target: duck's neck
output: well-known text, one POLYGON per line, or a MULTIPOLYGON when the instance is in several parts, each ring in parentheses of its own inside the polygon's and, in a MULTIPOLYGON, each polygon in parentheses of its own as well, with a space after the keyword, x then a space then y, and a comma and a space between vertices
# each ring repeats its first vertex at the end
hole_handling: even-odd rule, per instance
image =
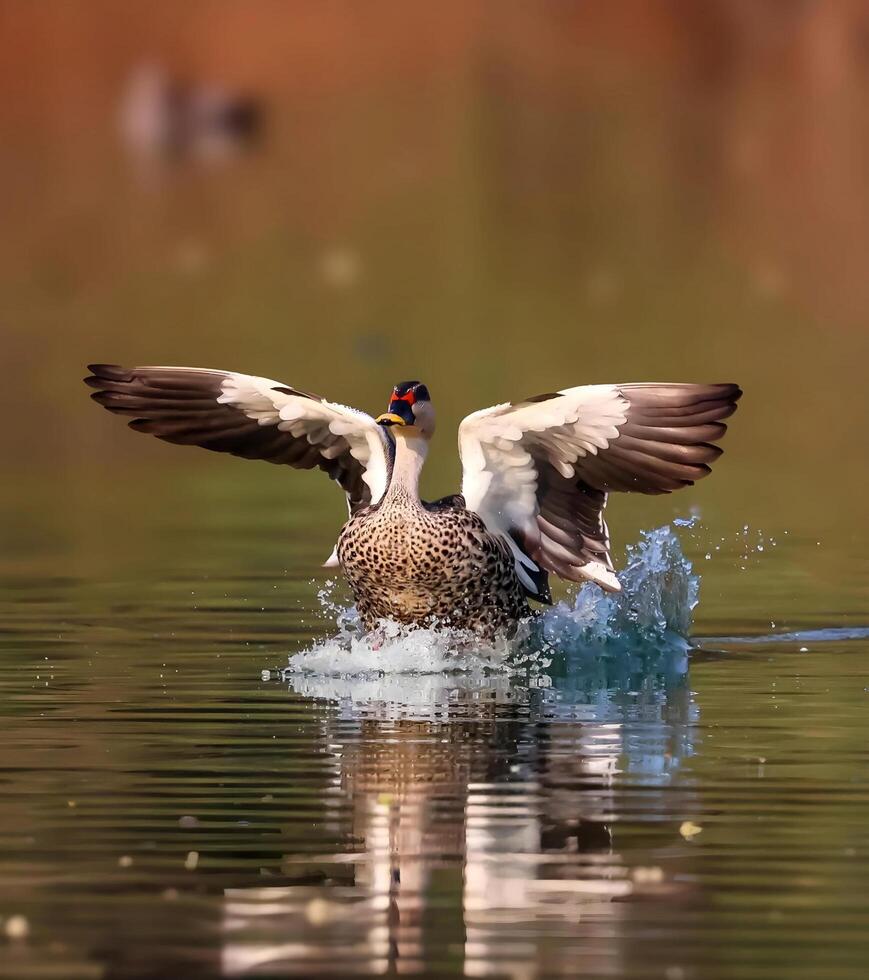
POLYGON ((398 506, 421 507, 419 492, 419 478, 428 450, 428 440, 417 436, 398 435, 395 439, 395 453, 390 483, 383 501, 384 506, 398 506))

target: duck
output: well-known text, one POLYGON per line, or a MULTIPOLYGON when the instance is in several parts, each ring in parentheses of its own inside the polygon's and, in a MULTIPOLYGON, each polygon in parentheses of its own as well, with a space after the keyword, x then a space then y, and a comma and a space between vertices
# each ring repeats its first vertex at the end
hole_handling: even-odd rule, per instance
POLYGON ((129 76, 121 101, 119 119, 121 135, 132 154, 142 162, 194 160, 203 163, 221 161, 254 146, 262 133, 264 112, 261 100, 254 95, 213 83, 185 79, 171 72, 163 64, 147 62, 137 65, 129 76))
POLYGON ((417 380, 394 385, 385 412, 375 417, 304 390, 258 376, 203 368, 94 364, 85 380, 96 402, 112 413, 131 417, 129 427, 165 441, 301 469, 321 469, 346 495, 348 515, 325 567, 339 567, 350 587, 363 628, 373 632, 389 620, 410 626, 451 626, 485 640, 512 636, 539 605, 551 604, 550 574, 572 583, 593 582, 607 592, 620 592, 604 512, 611 492, 666 494, 705 478, 722 451, 718 444, 743 392, 737 384, 653 383, 594 384, 571 387, 481 409, 463 418, 457 434, 463 474, 461 492, 432 502, 421 500, 418 483, 435 429, 435 413, 427 385, 417 380))

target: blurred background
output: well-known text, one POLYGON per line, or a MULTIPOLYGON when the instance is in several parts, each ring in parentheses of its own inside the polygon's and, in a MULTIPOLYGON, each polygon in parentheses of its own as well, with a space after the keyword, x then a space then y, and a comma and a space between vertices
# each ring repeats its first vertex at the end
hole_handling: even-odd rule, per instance
POLYGON ((3 439, 10 478, 2 482, 9 555, 26 562, 66 544, 72 561, 110 571, 158 546, 161 525, 175 531, 216 512, 216 528, 252 498, 287 509, 290 491, 323 530, 315 552, 327 555, 344 506, 318 473, 289 473, 147 441, 95 409, 80 382, 86 361, 199 365, 263 374, 375 412, 396 380, 421 376, 437 401, 441 432, 423 487, 431 495, 454 491, 460 475, 452 433, 464 413, 487 404, 585 382, 632 380, 738 381, 747 392, 717 474, 692 497, 622 502, 612 509, 617 545, 636 538, 636 529, 695 505, 724 533, 755 525, 834 537, 845 548, 864 512, 869 228, 869 4, 860 0, 750 0, 497 3, 466 0, 433 4, 193 0, 183 3, 0 0, 0 328, 3 340, 3 439), (116 554, 121 522, 128 546, 116 554))

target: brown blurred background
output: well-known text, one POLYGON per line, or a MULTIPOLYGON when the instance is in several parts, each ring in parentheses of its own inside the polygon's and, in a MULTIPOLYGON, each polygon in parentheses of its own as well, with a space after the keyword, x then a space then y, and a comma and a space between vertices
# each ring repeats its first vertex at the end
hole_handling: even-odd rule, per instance
MULTIPOLYGON (((432 388, 442 427, 425 490, 452 491, 459 476, 452 432, 461 415, 485 404, 577 383, 617 380, 736 380, 747 390, 719 471, 695 498, 727 531, 747 522, 814 535, 822 530, 849 549, 864 512, 869 229, 869 2, 774 0, 620 0, 616 2, 368 2, 189 0, 183 3, 96 0, 0 0, 0 320, 4 366, 2 422, 7 481, 1 497, 22 552, 44 535, 87 536, 101 516, 126 520, 131 496, 156 493, 164 510, 182 505, 164 489, 170 472, 241 487, 249 480, 283 494, 288 480, 313 489, 306 508, 326 498, 320 475, 290 474, 147 442, 90 405, 80 381, 87 360, 204 365, 262 374, 375 411, 396 380, 421 376, 432 388)), ((637 525, 683 510, 690 499, 639 503, 630 512, 637 525)), ((323 524, 341 520, 338 493, 330 495, 323 524)))

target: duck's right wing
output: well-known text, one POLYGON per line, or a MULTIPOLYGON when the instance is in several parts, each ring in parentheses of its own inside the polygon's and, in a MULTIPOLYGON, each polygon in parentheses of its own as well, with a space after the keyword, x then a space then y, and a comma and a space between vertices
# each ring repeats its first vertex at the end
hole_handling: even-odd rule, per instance
POLYGON ((462 491, 469 509, 481 516, 490 531, 518 542, 517 575, 533 575, 541 568, 572 581, 591 579, 612 592, 620 589, 611 561, 609 536, 603 513, 609 491, 665 494, 705 477, 722 451, 716 444, 727 430, 723 420, 733 414, 742 391, 734 384, 643 383, 579 386, 481 410, 463 419, 458 433, 463 470, 462 491))
POLYGON ((319 467, 345 490, 350 510, 379 501, 387 488, 391 458, 384 432, 369 415, 269 379, 225 371, 184 367, 137 367, 128 369, 113 365, 90 365, 85 383, 97 389, 91 397, 111 412, 134 417, 129 427, 175 444, 194 445, 220 452, 306 469, 319 467))

